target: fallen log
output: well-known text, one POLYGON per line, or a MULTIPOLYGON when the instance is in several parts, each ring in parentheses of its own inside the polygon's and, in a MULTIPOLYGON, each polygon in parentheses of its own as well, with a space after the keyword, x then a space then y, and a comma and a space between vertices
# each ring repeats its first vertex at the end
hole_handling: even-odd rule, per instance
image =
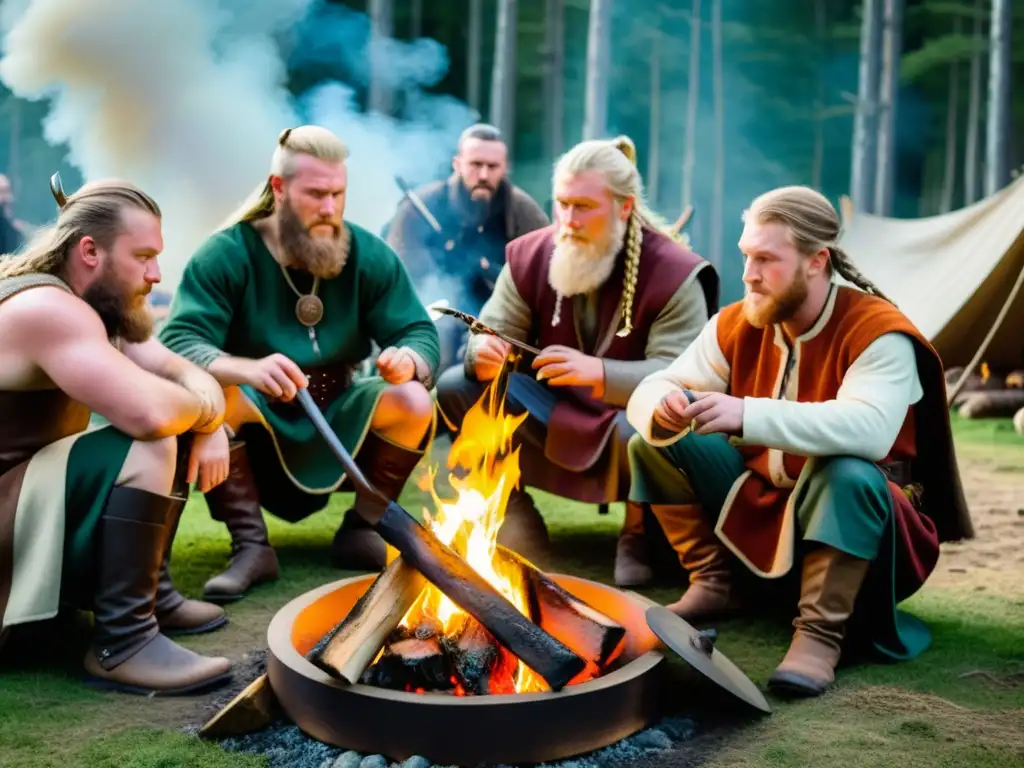
POLYGON ((962 417, 974 419, 983 418, 1004 418, 1013 417, 1018 410, 1024 407, 1024 389, 1004 389, 1003 390, 984 392, 974 392, 965 400, 959 412, 962 417))
POLYGON ((351 610, 308 654, 308 660, 329 674, 352 684, 357 683, 379 652, 386 640, 415 602, 427 583, 423 576, 398 557, 379 575, 351 610))
POLYGON ((587 663, 586 668, 573 679, 576 683, 599 676, 604 668, 623 651, 626 629, 560 586, 524 558, 500 545, 497 549, 496 571, 519 579, 528 586, 531 612, 537 624, 571 649, 587 663))

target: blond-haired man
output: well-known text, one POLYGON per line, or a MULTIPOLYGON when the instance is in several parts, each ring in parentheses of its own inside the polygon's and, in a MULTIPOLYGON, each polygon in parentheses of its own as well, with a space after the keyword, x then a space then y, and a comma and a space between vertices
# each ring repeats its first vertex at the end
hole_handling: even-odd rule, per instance
POLYGON ((739 247, 745 259, 746 298, 720 310, 678 360, 639 383, 626 411, 638 434, 629 444, 633 483, 629 498, 651 506, 689 574, 690 588, 669 608, 690 621, 736 611, 744 601, 768 606, 778 594, 787 617, 797 613, 791 647, 768 683, 781 692, 816 696, 831 684, 844 642, 854 637, 892 659, 912 658, 928 647, 928 627, 895 606, 920 588, 936 564, 940 542, 971 536, 971 526, 954 460, 941 363, 933 348, 907 318, 864 278, 837 244, 841 222, 828 199, 807 187, 785 187, 763 194, 748 208, 739 247), (858 287, 841 286, 832 279, 835 272, 858 287), (779 592, 779 579, 794 589, 779 592))
MULTIPOLYGON (((225 522, 232 537, 232 561, 229 569, 205 584, 206 599, 221 601, 239 599, 254 583, 278 577, 278 563, 267 537, 261 506, 282 519, 296 522, 323 508, 346 479, 339 463, 293 399, 298 389, 307 387, 337 434, 374 485, 391 499, 398 496, 432 435, 434 408, 430 393, 438 359, 438 334, 397 255, 380 238, 344 219, 348 181, 346 163, 348 149, 338 137, 320 126, 304 126, 282 132, 273 153, 269 177, 227 225, 208 239, 188 263, 160 337, 172 349, 206 369, 227 389, 228 423, 240 440, 232 449, 230 477, 206 496, 213 518, 225 522), (356 377, 356 369, 371 352, 373 341, 383 350, 376 362, 377 376, 356 377)), ((375 570, 384 566, 386 545, 351 509, 336 534, 331 549, 332 562, 340 568, 375 570)))

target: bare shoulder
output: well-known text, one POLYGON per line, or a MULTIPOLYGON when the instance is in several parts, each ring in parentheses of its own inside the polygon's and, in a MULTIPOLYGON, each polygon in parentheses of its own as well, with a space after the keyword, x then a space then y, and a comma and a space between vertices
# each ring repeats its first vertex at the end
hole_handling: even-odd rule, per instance
POLYGON ((53 286, 42 286, 23 291, 5 300, 0 306, 0 324, 8 341, 19 339, 37 344, 53 339, 81 338, 96 335, 101 339, 106 339, 105 329, 98 315, 85 301, 63 289, 53 286))

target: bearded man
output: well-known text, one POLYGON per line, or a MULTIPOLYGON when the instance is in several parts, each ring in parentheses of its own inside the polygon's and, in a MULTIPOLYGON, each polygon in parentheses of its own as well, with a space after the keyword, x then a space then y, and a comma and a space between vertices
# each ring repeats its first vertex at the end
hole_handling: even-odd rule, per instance
MULTIPOLYGON (((452 175, 446 180, 425 185, 414 191, 436 221, 431 223, 409 198, 404 199, 388 229, 387 240, 403 260, 424 303, 444 298, 475 315, 490 296, 505 259, 505 244, 516 238, 549 225, 548 218, 531 196, 508 180, 508 148, 500 131, 490 124, 475 124, 464 130, 458 141, 456 154, 452 160, 452 175)), ((445 317, 437 321, 442 340, 442 366, 446 368, 456 363, 466 329, 458 320, 445 317)))
MULTIPOLYGON (((827 198, 806 187, 784 187, 758 197, 747 212, 739 247, 745 258, 745 299, 721 309, 681 357, 637 386, 626 411, 638 434, 630 443, 634 501, 650 504, 689 575, 690 587, 670 609, 689 621, 739 611, 744 600, 765 606, 787 582, 797 595, 792 644, 768 684, 780 692, 815 696, 830 686, 844 644, 873 649, 891 659, 913 659, 929 645, 928 627, 895 607, 921 587, 938 561, 939 543, 973 536, 954 456, 941 362, 933 348, 912 323, 854 268, 837 244, 841 222, 827 198), (857 287, 839 285, 831 279, 835 272, 857 287)), ((785 615, 794 615, 793 595, 782 590, 785 615)))
MULTIPOLYGON (((642 202, 642 185, 631 140, 625 138, 586 142, 576 146, 556 164, 553 187, 557 225, 521 237, 508 245, 507 259, 493 295, 481 312, 480 321, 511 337, 542 349, 529 365, 534 373, 514 372, 508 378, 506 405, 511 411, 531 414, 517 431, 523 484, 579 501, 601 503, 625 500, 629 485, 626 443, 633 430, 625 420, 624 407, 637 383, 682 353, 718 306, 718 277, 712 266, 666 235, 642 202)), ((473 337, 464 364, 448 370, 438 381, 438 403, 445 416, 456 426, 505 364, 510 345, 492 336, 473 337)), ((513 492, 499 536, 500 543, 527 554, 540 552, 548 545, 547 527, 524 487, 513 492)), ((628 504, 616 555, 615 582, 634 587, 651 579, 641 508, 628 504)))
POLYGON ((161 277, 156 257, 162 250, 160 210, 147 194, 125 182, 93 181, 68 198, 56 193, 61 208, 55 227, 39 232, 24 253, 0 262, 0 644, 8 630, 53 617, 62 606, 93 611, 94 633, 84 663, 91 684, 142 694, 185 693, 226 681, 231 666, 227 659, 204 657, 175 644, 165 634, 210 631, 227 622, 222 607, 185 599, 171 584, 167 563, 177 523, 200 462, 205 468, 198 478, 203 487, 213 487, 226 472, 228 439, 221 425, 225 407, 222 389, 211 377, 153 340, 146 296, 161 277), (179 437, 195 433, 191 452, 179 454, 179 437), (90 424, 90 412, 107 421, 106 425, 90 424), (178 470, 187 458, 191 467, 187 478, 178 470))
MULTIPOLYGON (((398 257, 381 239, 343 219, 347 189, 347 148, 333 133, 317 125, 283 131, 272 157, 269 177, 227 226, 209 238, 187 264, 161 335, 166 345, 211 373, 227 390, 227 423, 239 439, 231 452, 231 477, 205 496, 213 518, 226 524, 233 542, 230 568, 205 584, 206 599, 223 602, 240 598, 251 585, 278 577, 278 560, 269 542, 261 507, 292 523, 323 509, 346 479, 341 466, 294 399, 298 389, 307 387, 332 427, 373 485, 389 498, 397 498, 432 436, 434 408, 430 394, 438 360, 438 334, 398 257), (383 350, 376 361, 377 376, 355 377, 356 368, 370 355, 374 341, 383 350)), ((348 511, 331 544, 331 559, 338 568, 377 570, 385 564, 386 545, 354 509, 348 511)))

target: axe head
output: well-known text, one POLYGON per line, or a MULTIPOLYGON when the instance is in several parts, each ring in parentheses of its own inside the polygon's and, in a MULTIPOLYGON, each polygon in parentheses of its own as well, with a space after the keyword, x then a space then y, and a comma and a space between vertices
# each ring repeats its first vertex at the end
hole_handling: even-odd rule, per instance
POLYGON ((50 186, 51 192, 59 208, 63 209, 67 202, 67 198, 62 186, 62 181, 59 172, 55 172, 50 178, 50 186))

